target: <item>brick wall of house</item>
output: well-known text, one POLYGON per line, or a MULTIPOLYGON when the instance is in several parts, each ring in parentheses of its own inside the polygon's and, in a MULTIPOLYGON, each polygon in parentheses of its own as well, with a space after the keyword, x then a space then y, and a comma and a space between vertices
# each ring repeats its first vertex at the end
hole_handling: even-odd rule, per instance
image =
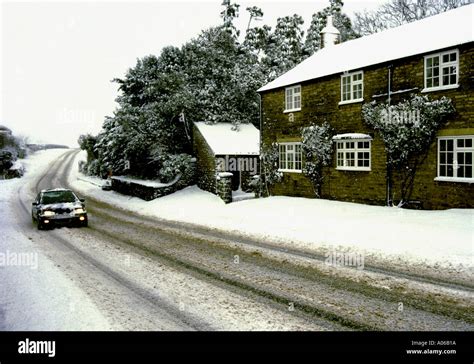
MULTIPOLYGON (((373 137, 372 145, 371 172, 335 170, 335 153, 333 157, 333 167, 326 170, 326 176, 322 189, 322 198, 377 204, 384 204, 386 200, 386 156, 380 136, 366 125, 361 116, 362 103, 339 105, 340 97, 340 74, 302 83, 302 110, 289 115, 284 113, 284 88, 262 93, 263 124, 262 137, 264 146, 276 141, 280 142, 300 140, 301 128, 314 122, 320 123, 327 121, 332 125, 336 134, 347 133, 366 133, 373 137)), ((412 93, 420 93, 424 86, 424 54, 371 67, 364 68, 364 102, 385 101, 387 96, 372 97, 376 95, 386 94, 388 89, 388 67, 391 66, 391 92, 417 88, 409 92, 392 95, 392 105, 408 97, 412 93)), ((433 181, 437 173, 437 146, 435 141, 430 149, 425 163, 420 167, 416 179, 412 199, 423 201, 423 208, 474 207, 474 184, 433 181)), ((474 112, 473 67, 474 49, 472 43, 458 47, 460 56, 460 88, 426 93, 432 100, 444 96, 452 99, 457 112, 443 127, 438 135, 451 135, 474 134, 474 112)), ((302 173, 285 173, 283 181, 273 187, 272 193, 281 195, 313 197, 315 194, 311 183, 302 173)), ((394 182, 399 183, 395 173, 394 182)))
POLYGON ((195 125, 193 128, 193 152, 197 159, 196 165, 197 167, 197 183, 200 188, 215 194, 216 192, 216 166, 215 157, 211 149, 200 132, 195 125))

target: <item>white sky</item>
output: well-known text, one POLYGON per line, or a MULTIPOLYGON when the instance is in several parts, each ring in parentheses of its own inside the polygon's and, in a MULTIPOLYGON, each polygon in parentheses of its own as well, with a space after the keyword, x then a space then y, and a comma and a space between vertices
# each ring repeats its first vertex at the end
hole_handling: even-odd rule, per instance
MULTIPOLYGON (((137 59, 149 54, 159 55, 161 48, 168 45, 179 46, 197 35, 201 30, 221 23, 222 0, 210 1, 180 1, 114 2, 110 1, 94 2, 47 2, 39 1, 21 2, 0 0, 0 123, 12 129, 15 134, 29 135, 33 141, 65 144, 75 147, 78 135, 88 132, 95 134, 99 132, 105 115, 111 115, 116 106, 117 86, 110 81, 114 78, 122 78, 128 68, 133 67, 137 59)), ((305 18, 305 30, 309 25, 312 14, 328 5, 329 1, 281 1, 257 0, 247 2, 237 1, 240 5, 239 27, 244 31, 248 21, 247 6, 260 6, 264 12, 263 22, 274 27, 277 18, 285 15, 300 14, 305 18)), ((351 17, 355 11, 374 8, 384 2, 372 0, 346 0, 344 10, 351 17)))

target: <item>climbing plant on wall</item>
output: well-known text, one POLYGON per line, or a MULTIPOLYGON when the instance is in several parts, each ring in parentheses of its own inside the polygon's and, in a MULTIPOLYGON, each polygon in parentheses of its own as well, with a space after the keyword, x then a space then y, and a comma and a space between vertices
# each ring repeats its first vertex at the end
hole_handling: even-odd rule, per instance
POLYGON ((428 151, 436 136, 437 132, 450 115, 455 114, 455 109, 450 98, 443 97, 437 100, 431 100, 426 96, 412 95, 410 98, 394 105, 372 102, 362 106, 362 115, 365 122, 377 131, 383 140, 387 156, 387 165, 389 180, 389 186, 392 186, 392 172, 398 173, 400 182, 399 186, 391 188, 390 195, 395 194, 399 197, 399 206, 403 206, 409 201, 412 191, 417 170, 426 158, 428 151))

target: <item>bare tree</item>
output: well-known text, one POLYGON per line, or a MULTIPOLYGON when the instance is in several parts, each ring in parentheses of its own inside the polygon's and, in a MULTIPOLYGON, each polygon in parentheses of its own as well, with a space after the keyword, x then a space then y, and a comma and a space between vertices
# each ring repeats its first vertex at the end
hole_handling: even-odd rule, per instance
POLYGON ((373 11, 355 12, 354 30, 361 35, 366 35, 375 33, 382 30, 398 26, 407 23, 418 20, 450 10, 461 6, 470 4, 474 0, 390 0, 377 9, 373 11))

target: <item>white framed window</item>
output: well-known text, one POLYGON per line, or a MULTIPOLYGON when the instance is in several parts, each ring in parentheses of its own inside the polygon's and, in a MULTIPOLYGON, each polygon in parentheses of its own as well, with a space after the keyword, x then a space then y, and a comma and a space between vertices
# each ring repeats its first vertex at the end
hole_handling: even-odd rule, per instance
POLYGON ((338 104, 343 104, 347 103, 363 101, 363 71, 351 73, 341 75, 341 102, 338 104))
POLYGON ((292 142, 290 143, 279 143, 279 171, 284 172, 302 172, 302 148, 300 142, 292 142))
POLYGON ((458 182, 474 182, 473 171, 474 139, 474 135, 470 135, 466 136, 460 136, 438 137, 438 157, 437 176, 436 180, 458 182))
POLYGON ((446 89, 458 87, 459 75, 459 53, 457 49, 430 55, 424 57, 424 91, 433 91, 442 89, 446 89))
POLYGON ((297 111, 301 110, 301 87, 302 86, 298 85, 297 86, 287 87, 285 90, 285 111, 283 112, 290 112, 297 111))
POLYGON ((350 139, 348 140, 336 140, 336 169, 340 170, 371 171, 371 139, 350 139))

